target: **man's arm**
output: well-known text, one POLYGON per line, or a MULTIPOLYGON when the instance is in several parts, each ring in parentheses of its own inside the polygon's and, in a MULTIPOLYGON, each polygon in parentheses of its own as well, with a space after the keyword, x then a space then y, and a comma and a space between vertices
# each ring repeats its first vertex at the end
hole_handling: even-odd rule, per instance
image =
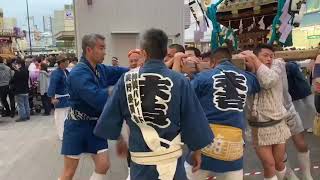
POLYGON ((123 80, 120 80, 116 85, 112 94, 104 107, 103 111, 99 119, 94 131, 94 134, 101 138, 106 139, 117 140, 120 136, 121 130, 123 123, 123 117, 121 109, 120 100, 120 96, 122 95, 123 97, 123 89, 124 83, 123 85, 123 80))
POLYGON ((169 61, 172 61, 173 65, 172 66, 172 70, 183 73, 192 74, 198 71, 197 66, 199 62, 199 59, 194 57, 190 57, 183 53, 179 52, 175 54, 174 58, 173 58, 169 61), (195 66, 192 66, 193 65, 195 66))
POLYGON ((240 54, 243 55, 244 55, 245 60, 250 62, 249 63, 255 64, 254 65, 255 69, 257 70, 256 74, 260 84, 261 88, 268 89, 272 88, 277 82, 281 80, 281 63, 279 60, 275 59, 273 64, 272 64, 271 68, 269 68, 263 64, 261 62, 255 54, 252 53, 254 52, 249 51, 245 51, 240 54))
POLYGON ((58 75, 56 71, 53 71, 50 78, 50 81, 47 94, 48 96, 49 97, 54 98, 56 90, 56 86, 58 82, 58 75))
POLYGON ((165 60, 165 65, 170 69, 172 69, 174 62, 174 58, 170 58, 172 59, 165 60))
POLYGON ((108 93, 107 89, 103 89, 99 87, 96 83, 94 78, 91 74, 87 74, 87 71, 79 71, 69 76, 69 78, 70 88, 74 91, 78 92, 82 100, 83 100, 92 107, 94 107, 99 111, 101 112, 108 98, 108 93))
POLYGON ((260 86, 265 89, 269 89, 273 87, 277 82, 281 81, 281 73, 282 69, 281 66, 281 62, 276 62, 279 61, 275 59, 273 64, 270 69, 266 66, 262 64, 258 70, 257 71, 257 77, 259 81, 260 86))
POLYGON ((56 90, 57 85, 59 81, 59 75, 57 71, 53 71, 50 78, 48 90, 47 95, 51 98, 51 102, 53 105, 57 105, 59 102, 59 100, 55 98, 56 90))
POLYGON ((247 80, 248 94, 251 95, 252 95, 259 92, 260 90, 260 85, 258 80, 255 74, 249 72, 245 72, 245 75, 247 80))
POLYGON ((195 76, 195 78, 190 81, 192 89, 193 89, 197 97, 200 98, 202 93, 201 84, 201 74, 197 75, 199 76, 195 76))
POLYGON ((129 69, 124 67, 118 67, 108 66, 104 65, 103 68, 104 66, 104 72, 106 75, 108 83, 108 85, 114 85, 116 84, 118 80, 122 75, 123 74, 129 71, 129 69))

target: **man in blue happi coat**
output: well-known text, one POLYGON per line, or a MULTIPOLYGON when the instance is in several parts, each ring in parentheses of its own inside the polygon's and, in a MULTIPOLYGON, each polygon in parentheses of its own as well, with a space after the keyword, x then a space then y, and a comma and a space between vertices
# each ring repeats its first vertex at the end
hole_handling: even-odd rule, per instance
POLYGON ((47 94, 51 99, 52 104, 55 106, 54 117, 55 124, 58 134, 59 139, 61 140, 63 139, 64 123, 68 113, 69 109, 69 95, 67 89, 67 77, 69 73, 66 69, 69 63, 67 56, 62 54, 57 57, 57 60, 58 68, 56 69, 51 73, 48 90, 47 94))
POLYGON ((70 109, 64 128, 64 135, 61 152, 64 156, 64 169, 62 174, 60 177, 61 180, 72 180, 79 162, 80 156, 83 153, 91 153, 95 166, 95 170, 89 180, 104 180, 109 167, 109 160, 107 154, 108 145, 105 139, 95 136, 93 133, 94 128, 106 102, 108 98, 108 87, 115 84, 124 72, 128 72, 128 68, 106 66, 106 65, 101 64, 104 59, 106 46, 104 41, 105 37, 98 34, 90 34, 84 36, 82 40, 82 45, 83 55, 80 61, 70 72, 67 83, 68 90, 70 97, 69 101, 70 105, 70 109))
MULTIPOLYGON (((155 29, 150 29, 144 35, 141 44, 141 48, 146 60, 144 66, 140 68, 134 69, 122 76, 116 86, 110 99, 107 103, 95 129, 95 134, 102 138, 115 140, 119 138, 123 121, 125 119, 130 129, 129 146, 132 161, 130 171, 130 176, 131 180, 153 180, 157 179, 166 180, 171 180, 173 179, 182 180, 186 179, 183 164, 181 157, 182 153, 182 143, 186 144, 195 153, 191 154, 193 162, 193 172, 199 168, 201 156, 200 149, 205 147, 212 142, 213 136, 204 113, 198 100, 189 82, 183 75, 168 69, 163 60, 167 53, 167 47, 168 37, 163 31, 155 29)), ((125 152, 125 148, 118 148, 119 153, 125 152)))
POLYGON ((212 52, 210 64, 213 69, 197 74, 191 83, 203 108, 215 137, 212 144, 203 149, 202 150, 202 160, 201 169, 195 173, 191 173, 190 158, 187 158, 185 165, 188 178, 194 180, 206 179, 207 177, 215 175, 218 180, 239 180, 243 179, 243 148, 244 144, 243 137, 243 132, 245 128, 244 122, 245 120, 244 108, 246 103, 246 97, 259 91, 260 87, 258 80, 254 74, 241 70, 230 61, 232 57, 230 51, 226 48, 218 48, 213 52, 212 52))

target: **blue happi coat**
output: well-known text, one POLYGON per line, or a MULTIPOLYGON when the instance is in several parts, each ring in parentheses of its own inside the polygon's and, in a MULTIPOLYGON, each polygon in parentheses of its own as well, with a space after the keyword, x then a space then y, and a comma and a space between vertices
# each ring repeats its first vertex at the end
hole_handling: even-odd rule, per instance
MULTIPOLYGON (((50 81, 48 89, 47 96, 52 98, 56 96, 57 95, 66 95, 68 94, 67 85, 67 77, 69 73, 67 70, 64 70, 60 68, 58 68, 53 71, 52 72, 50 76, 50 81)), ((59 103, 55 105, 55 108, 64 108, 69 107, 69 103, 68 101, 69 97, 67 96, 63 97, 57 98, 59 101, 59 103)))
MULTIPOLYGON (((243 71, 234 66, 230 61, 224 59, 216 68, 200 73, 193 79, 191 83, 204 110, 210 124, 226 125, 242 129, 244 130, 245 126, 244 123, 245 119, 244 108, 246 101, 246 97, 258 92, 260 89, 259 83, 255 75, 249 72, 243 71), (226 78, 226 74, 228 74, 228 78, 226 78), (236 85, 237 89, 234 88, 236 85)), ((224 161, 212 158, 202 155, 202 162, 201 169, 216 172, 223 172, 239 170, 243 168, 243 158, 235 161, 224 161)), ((186 159, 190 164, 190 157, 186 159)))
POLYGON ((72 109, 79 111, 91 117, 99 117, 108 98, 108 92, 107 88, 115 84, 124 72, 127 72, 129 69, 121 67, 117 67, 107 66, 102 64, 98 64, 95 71, 93 68, 85 57, 81 57, 80 61, 71 71, 69 75, 67 85, 70 96, 69 102, 72 109))
MULTIPOLYGON (((180 133, 183 142, 192 150, 200 149, 211 143, 213 139, 213 135, 209 127, 208 122, 197 98, 188 80, 181 74, 168 69, 165 65, 162 60, 153 59, 147 61, 143 67, 139 69, 139 84, 142 103, 142 108, 144 120, 152 126, 158 133, 160 137, 170 141, 180 133)), ((151 152, 143 139, 141 131, 135 122, 131 120, 131 115, 128 108, 125 85, 124 75, 119 81, 115 87, 112 95, 107 103, 95 129, 95 134, 102 138, 115 140, 119 137, 123 121, 125 120, 130 128, 129 145, 130 152, 151 152)), ((132 180, 149 180, 159 178, 155 166, 145 166, 132 163, 130 171, 132 180)), ((181 157, 178 162, 175 179, 185 179, 185 173, 181 157)))

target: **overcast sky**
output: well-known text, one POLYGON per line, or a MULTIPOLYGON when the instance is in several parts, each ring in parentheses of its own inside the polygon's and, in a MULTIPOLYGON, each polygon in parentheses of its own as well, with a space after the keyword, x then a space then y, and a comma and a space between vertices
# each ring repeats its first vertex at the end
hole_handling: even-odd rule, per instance
MULTIPOLYGON (((40 26, 40 30, 42 30, 42 16, 46 16, 50 15, 53 16, 54 10, 62 10, 64 6, 64 4, 71 4, 73 0, 28 0, 29 6, 29 15, 35 17, 35 21, 36 25, 40 26)), ((0 0, 0 8, 2 8, 4 12, 4 17, 13 17, 17 18, 18 24, 18 26, 22 26, 22 25, 26 24, 26 15, 27 17, 26 8, 26 0, 0 0)))

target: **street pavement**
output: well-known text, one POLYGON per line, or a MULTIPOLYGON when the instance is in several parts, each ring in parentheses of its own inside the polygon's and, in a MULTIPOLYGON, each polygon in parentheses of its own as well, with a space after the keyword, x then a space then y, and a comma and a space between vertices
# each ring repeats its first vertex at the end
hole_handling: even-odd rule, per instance
MULTIPOLYGON (((53 121, 53 116, 38 116, 32 116, 30 121, 16 123, 12 118, 0 118, 0 180, 56 180, 63 167, 63 158, 60 154, 61 143, 57 137, 53 121)), ((257 158, 250 142, 250 132, 247 133, 247 141, 245 153, 245 164, 244 172, 246 173, 245 180, 259 180, 263 179, 262 172, 262 167, 260 162, 257 158)), ((127 180, 127 167, 126 160, 119 160, 115 154, 114 149, 110 149, 111 167, 106 180, 127 180)), ((314 180, 320 180, 320 137, 313 136, 312 134, 306 134, 306 138, 311 150, 311 159, 312 163, 314 180)), ((93 170, 93 164, 90 155, 84 155, 80 162, 79 167, 76 173, 75 180, 88 180, 93 170)), ((288 148, 289 160, 293 168, 299 168, 298 167, 295 149, 291 141, 288 144, 288 148)), ((114 142, 111 142, 109 146, 114 146, 114 142)), ((300 176, 300 172, 297 170, 297 175, 300 176)))

